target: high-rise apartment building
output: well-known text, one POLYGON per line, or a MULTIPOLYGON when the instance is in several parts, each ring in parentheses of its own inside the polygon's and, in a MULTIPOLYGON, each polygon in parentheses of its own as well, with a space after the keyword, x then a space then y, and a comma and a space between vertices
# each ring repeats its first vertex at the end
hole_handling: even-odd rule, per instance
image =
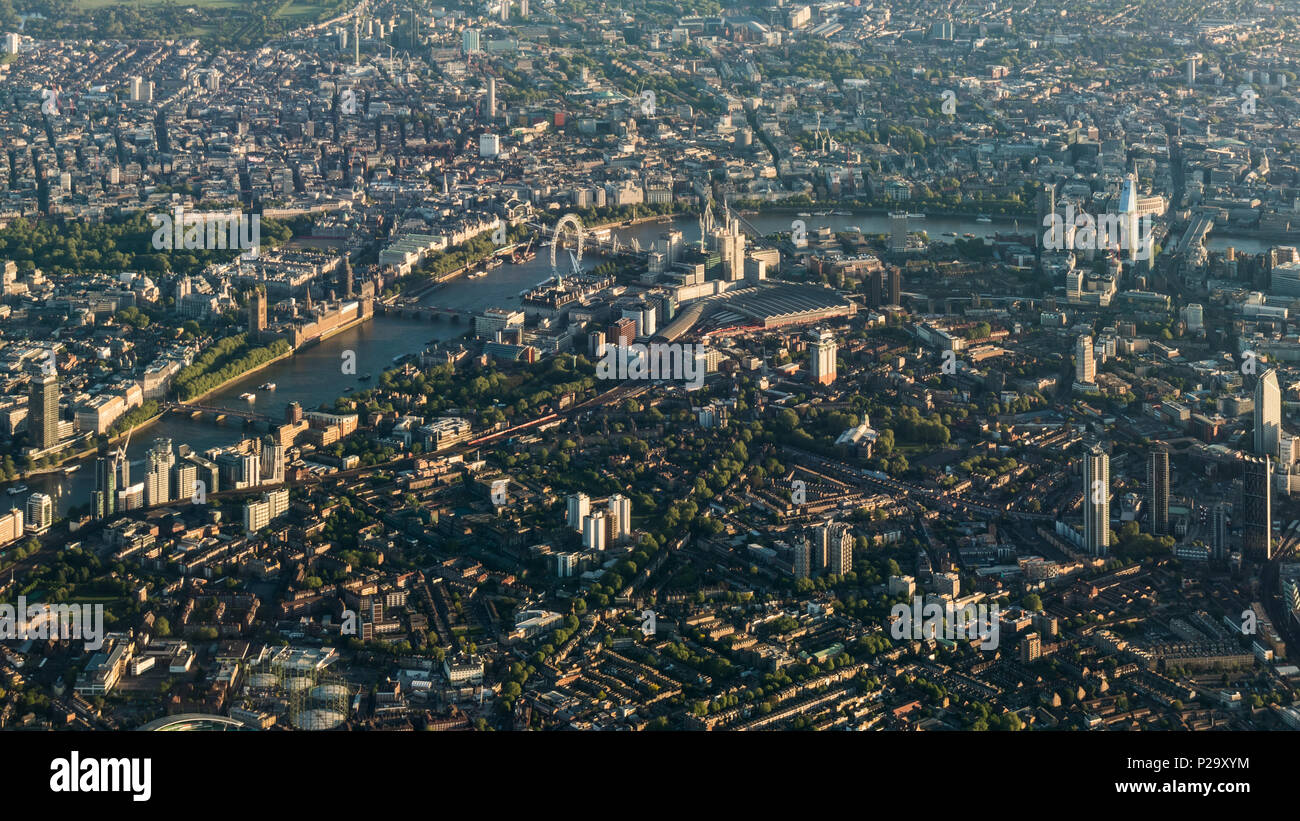
POLYGON ((462 50, 465 55, 471 55, 480 52, 480 32, 476 29, 465 29, 462 34, 462 50))
POLYGON ((579 532, 583 531, 583 523, 590 511, 590 498, 584 493, 577 493, 569 496, 567 502, 567 518, 568 526, 579 532))
POLYGON ((131 485, 131 465, 129 460, 123 451, 119 451, 114 456, 114 462, 117 474, 117 488, 119 492, 131 485))
POLYGON ((146 80, 138 75, 130 79, 129 86, 130 101, 136 103, 151 103, 153 99, 154 85, 152 81, 146 80))
POLYGON ((105 518, 116 513, 119 466, 119 454, 102 448, 95 462, 95 480, 93 493, 95 518, 105 518))
POLYGON ((1108 553, 1110 530, 1109 500, 1110 494, 1109 457, 1106 451, 1098 442, 1085 445, 1083 468, 1084 487, 1083 510, 1083 538, 1085 551, 1094 556, 1103 556, 1108 553))
POLYGON ((25 518, 25 529, 28 534, 41 534, 48 530, 53 524, 54 507, 53 498, 46 494, 37 492, 30 495, 27 500, 25 518))
POLYGON ((836 363, 837 345, 834 335, 831 331, 823 329, 817 329, 807 333, 810 362, 809 363, 811 379, 815 384, 828 385, 836 379, 836 363))
POLYGON ((59 401, 60 383, 57 373, 43 370, 31 375, 27 425, 31 446, 41 450, 53 448, 58 444, 59 401))
POLYGON ((1254 450, 1256 454, 1277 457, 1281 433, 1281 394, 1278 382, 1276 369, 1271 368, 1260 376, 1255 388, 1254 397, 1254 450))
POLYGON ((1075 355, 1076 383, 1088 385, 1095 383, 1095 361, 1092 336, 1082 335, 1076 340, 1075 355))
POLYGON ((1228 521, 1230 506, 1225 502, 1219 501, 1212 507, 1210 539, 1211 558, 1218 560, 1226 559, 1230 551, 1228 521))
POLYGON ((1252 457, 1247 463, 1243 485, 1243 551, 1247 557, 1261 561, 1266 561, 1271 558, 1271 526, 1272 462, 1270 456, 1252 457))
POLYGON ((149 506, 166 503, 172 501, 171 488, 172 469, 175 463, 175 456, 171 440, 166 438, 158 438, 146 455, 145 502, 149 506))
POLYGON ((802 535, 797 537, 793 545, 793 576, 796 580, 809 578, 812 570, 812 548, 808 539, 802 535))
POLYGON ((285 479, 286 448, 278 443, 273 437, 267 435, 262 442, 259 466, 259 484, 276 484, 283 483, 285 479))
POLYGON ((219 480, 222 487, 233 490, 255 487, 260 484, 261 472, 261 450, 256 440, 244 440, 234 446, 224 449, 216 454, 214 461, 219 471, 219 480))
POLYGON ((598 551, 605 551, 607 543, 607 525, 604 511, 597 511, 585 517, 582 524, 583 543, 584 547, 598 551))
POLYGON ((631 503, 629 498, 621 494, 614 494, 607 501, 607 516, 611 518, 611 528, 612 538, 616 541, 622 541, 631 537, 631 503))
POLYGON ((895 253, 901 253, 907 251, 908 229, 908 214, 904 212, 891 212, 889 216, 891 232, 889 250, 895 253))
POLYGON ((555 553, 555 567, 557 577, 564 578, 568 578, 573 576, 579 567, 579 554, 570 552, 555 553))
POLYGON ((814 541, 817 546, 817 551, 825 569, 832 574, 843 575, 852 570, 852 553, 853 541, 851 528, 847 523, 827 522, 814 529, 814 541))
POLYGON ((1021 663, 1031 663, 1039 659, 1042 655, 1041 646, 1041 636, 1036 632, 1032 632, 1025 635, 1021 645, 1021 663))
POLYGON ((1169 454, 1167 450, 1161 447, 1149 453, 1147 469, 1147 492, 1150 516, 1151 533, 1162 535, 1169 532, 1169 509, 1170 487, 1169 454))
POLYGON ((173 469, 173 486, 175 490, 174 498, 179 502, 194 501, 198 487, 198 466, 192 462, 184 461, 177 463, 173 469))
POLYGON ((621 318, 612 323, 606 333, 607 344, 615 346, 629 346, 636 340, 637 324, 633 319, 621 318))
POLYGON ((887 274, 883 268, 879 268, 868 273, 869 293, 868 302, 870 307, 879 307, 883 304, 884 294, 884 278, 887 274))
MULTIPOLYGON (((1056 206, 1056 191, 1057 187, 1055 183, 1047 183, 1038 193, 1036 198, 1038 227, 1043 229, 1051 227, 1050 218, 1055 212, 1056 206)), ((1041 233, 1038 245, 1042 245, 1041 233)))

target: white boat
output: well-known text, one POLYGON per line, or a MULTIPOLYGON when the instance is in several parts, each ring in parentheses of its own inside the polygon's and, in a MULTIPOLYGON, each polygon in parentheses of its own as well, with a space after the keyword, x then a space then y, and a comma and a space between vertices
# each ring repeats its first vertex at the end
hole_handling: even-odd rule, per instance
POLYGON ((799 217, 811 217, 812 215, 811 213, 807 212, 798 212, 797 215, 799 217))
POLYGON ((847 211, 835 211, 832 213, 836 216, 851 216, 853 212, 847 211))
POLYGON ((18 485, 8 489, 8 494, 12 496, 21 494, 26 492, 30 489, 25 485, 18 485))
POLYGON ((976 221, 982 223, 991 223, 992 219, 985 215, 981 215, 977 217, 976 221))
POLYGON ((256 395, 250 392, 251 393, 247 393, 241 394, 240 398, 248 402, 256 402, 256 395))
POLYGON ((275 382, 266 382, 259 386, 259 390, 268 391, 275 391, 277 386, 275 382))

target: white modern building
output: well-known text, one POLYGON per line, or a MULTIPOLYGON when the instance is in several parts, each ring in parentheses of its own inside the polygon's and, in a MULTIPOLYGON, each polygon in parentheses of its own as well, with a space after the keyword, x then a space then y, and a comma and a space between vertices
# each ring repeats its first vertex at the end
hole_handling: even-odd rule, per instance
POLYGON ((611 517, 611 531, 615 541, 622 541, 631 537, 631 503, 629 498, 621 494, 615 494, 608 499, 606 516, 611 517))
POLYGON ((1093 348, 1093 341, 1090 335, 1081 335, 1076 341, 1075 352, 1076 364, 1076 382, 1085 385, 1095 384, 1095 358, 1093 348))
POLYGON ((26 532, 30 534, 40 534, 49 530, 53 523, 54 507, 52 497, 46 494, 37 492, 30 495, 26 502, 25 526, 26 532))
POLYGON ((825 329, 816 329, 808 333, 809 364, 812 381, 817 384, 826 385, 833 383, 836 377, 836 366, 837 344, 833 333, 825 329))
POLYGON ((255 532, 269 525, 271 521, 287 512, 289 505, 289 490, 284 488, 263 493, 260 501, 251 501, 245 504, 244 513, 244 525, 247 532, 255 532))
POLYGON ((583 523, 590 512, 590 498, 584 493, 569 495, 567 503, 567 525, 580 533, 583 529, 583 523))
POLYGON ((1260 377, 1255 387, 1254 400, 1254 450, 1256 454, 1278 457, 1281 434, 1281 393, 1275 369, 1271 368, 1260 377))
POLYGON ((152 81, 146 80, 138 76, 130 78, 129 88, 130 94, 130 101, 134 103, 151 103, 153 99, 154 85, 152 81))
POLYGON ((587 548, 598 551, 605 551, 607 544, 607 526, 605 514, 601 510, 587 516, 583 521, 583 545, 587 548))
POLYGON ((0 516, 0 548, 20 539, 24 533, 24 514, 22 508, 15 508, 0 516))

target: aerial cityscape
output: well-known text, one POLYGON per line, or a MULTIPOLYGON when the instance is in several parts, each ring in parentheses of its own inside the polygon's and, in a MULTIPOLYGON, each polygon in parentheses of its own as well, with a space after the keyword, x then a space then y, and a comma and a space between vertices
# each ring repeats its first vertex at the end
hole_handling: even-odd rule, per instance
POLYGON ((1300 667, 1290 656, 1300 625, 1300 1, 832 0, 746 3, 566 0, 248 0, 0 0, 0 729, 321 731, 1300 730, 1300 667))

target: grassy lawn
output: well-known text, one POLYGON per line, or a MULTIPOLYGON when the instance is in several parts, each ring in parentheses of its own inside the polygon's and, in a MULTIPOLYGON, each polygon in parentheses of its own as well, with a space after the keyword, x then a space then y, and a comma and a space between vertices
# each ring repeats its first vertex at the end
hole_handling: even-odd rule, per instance
POLYGON ((127 598, 119 595, 106 594, 94 595, 83 595, 75 594, 69 597, 68 603, 83 604, 102 604, 106 606, 127 602, 127 598))
POLYGON ((295 19, 300 22, 318 19, 324 15, 326 8, 325 4, 319 4, 303 0, 293 0, 278 10, 275 16, 284 18, 295 19))
POLYGON ((337 14, 347 5, 346 0, 175 0, 71 0, 76 13, 68 16, 83 24, 93 18, 97 25, 104 26, 106 36, 125 37, 195 36, 239 48, 258 45, 266 39, 337 14))
MULTIPOLYGON (((124 5, 136 8, 147 8, 161 6, 166 0, 74 0, 73 4, 76 9, 84 11, 91 11, 115 5, 124 5)), ((224 8, 237 9, 245 5, 241 0, 189 0, 176 4, 183 8, 189 7, 200 8, 217 9, 224 8)))
MULTIPOLYGON (((146 8, 164 5, 165 0, 74 0, 73 4, 76 9, 90 11, 116 5, 125 5, 137 8, 146 8)), ((220 8, 238 8, 247 5, 240 0, 190 0, 176 4, 183 8, 188 7, 213 9, 220 8)))

